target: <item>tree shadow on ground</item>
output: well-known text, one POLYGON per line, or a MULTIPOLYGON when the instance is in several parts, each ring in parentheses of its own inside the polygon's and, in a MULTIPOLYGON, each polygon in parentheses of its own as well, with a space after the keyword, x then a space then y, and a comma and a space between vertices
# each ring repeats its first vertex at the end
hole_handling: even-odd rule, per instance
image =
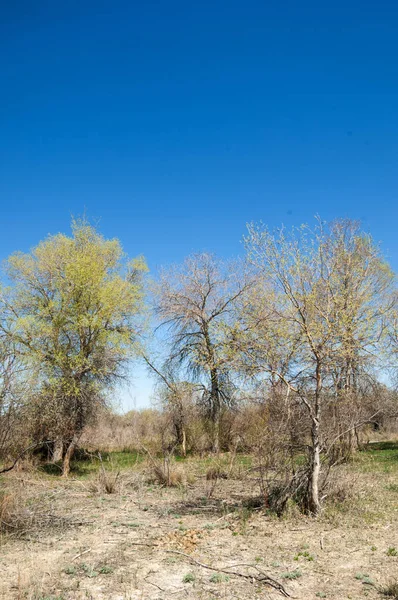
POLYGON ((394 450, 398 451, 398 442, 392 441, 386 441, 382 442, 370 442, 364 447, 364 451, 375 451, 390 450, 394 450))
POLYGON ((205 496, 201 496, 174 504, 171 508, 171 512, 181 515, 196 515, 221 516, 238 511, 244 508, 251 510, 266 507, 264 496, 258 496, 248 497, 243 495, 232 502, 222 499, 209 498, 205 496))

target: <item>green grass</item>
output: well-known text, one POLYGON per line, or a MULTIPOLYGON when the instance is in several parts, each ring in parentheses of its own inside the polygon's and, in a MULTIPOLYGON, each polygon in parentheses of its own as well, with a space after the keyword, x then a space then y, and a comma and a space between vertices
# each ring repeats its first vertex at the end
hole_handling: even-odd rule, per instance
POLYGON ((300 558, 301 557, 306 560, 309 561, 313 561, 314 559, 313 555, 312 555, 307 551, 300 551, 295 555, 293 560, 298 561, 300 558))
MULTIPOLYGON (((81 450, 76 457, 71 463, 71 474, 75 477, 84 479, 98 472, 102 465, 105 470, 114 470, 114 471, 130 469, 144 460, 144 456, 136 451, 101 452, 102 464, 98 456, 98 452, 94 452, 89 454, 84 454, 81 450)), ((61 463, 53 464, 49 463, 41 465, 40 470, 51 476, 60 476, 62 472, 61 463)))
POLYGON ((301 577, 302 575, 301 571, 297 570, 293 571, 287 572, 281 574, 281 578, 291 580, 297 579, 301 577))
POLYGON ((220 573, 216 573, 212 575, 209 580, 212 583, 217 583, 227 582, 229 581, 229 577, 220 573))
POLYGON ((398 473, 398 442, 375 442, 367 445, 363 451, 357 453, 354 457, 354 465, 364 472, 371 472, 376 471, 393 474, 398 473))

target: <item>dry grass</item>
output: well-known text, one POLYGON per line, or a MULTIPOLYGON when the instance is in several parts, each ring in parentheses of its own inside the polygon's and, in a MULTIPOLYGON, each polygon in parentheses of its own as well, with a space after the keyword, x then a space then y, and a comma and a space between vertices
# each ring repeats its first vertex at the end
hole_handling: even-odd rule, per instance
POLYGON ((220 466, 218 466, 213 467, 213 466, 206 470, 206 478, 208 481, 220 479, 228 479, 228 475, 225 471, 224 472, 220 466))
POLYGON ((10 539, 36 539, 50 531, 64 531, 82 524, 80 520, 75 520, 69 513, 67 500, 61 507, 56 502, 57 497, 64 495, 64 487, 54 490, 42 476, 13 473, 6 478, 6 483, 0 491, 0 531, 3 535, 3 543, 10 539))
POLYGON ((20 486, 11 484, 0 490, 0 531, 11 536, 17 536, 21 535, 28 530, 32 528, 37 520, 37 515, 34 507, 28 507, 24 498, 23 491, 20 486))
POLYGON ((150 474, 150 480, 166 487, 174 487, 186 484, 187 480, 184 470, 180 466, 176 466, 172 461, 168 460, 157 461, 151 465, 150 474))
MULTIPOLYGON (((378 600, 381 596, 397 598, 398 558, 387 551, 391 547, 398 548, 396 498, 396 476, 398 465, 395 455, 386 451, 383 460, 369 454, 358 457, 358 461, 338 468, 332 478, 321 516, 316 520, 303 516, 294 505, 279 519, 254 499, 259 494, 258 473, 250 467, 235 477, 235 469, 228 479, 206 477, 207 471, 214 467, 214 460, 189 458, 181 464, 171 458, 168 463, 155 459, 161 468, 159 475, 153 474, 155 464, 150 459, 123 470, 114 482, 119 469, 95 463, 98 470, 92 477, 64 481, 55 475, 22 473, 8 476, 3 481, 7 488, 2 505, 6 517, 20 511, 27 519, 28 527, 15 536, 10 528, 1 540, 2 574, 0 581, 0 600, 7 600, 156 600, 209 600, 215 598, 249 600, 275 599, 282 597, 274 590, 252 584, 250 579, 234 578, 220 580, 175 551, 191 555, 199 561, 220 570, 236 563, 247 574, 254 572, 256 566, 283 584, 292 596, 300 600, 323 597, 335 600, 359 599, 378 600), (178 484, 188 476, 195 475, 195 481, 187 486, 178 484), (195 579, 184 583, 183 577, 191 571, 195 579), (114 492, 108 494, 105 483, 109 481, 114 492), (205 492, 216 482, 210 498, 205 492), (176 484, 168 487, 167 476, 176 484), (93 483, 100 485, 93 495, 93 483), (173 478, 176 470, 182 477, 173 478), (393 582, 384 585, 390 576, 393 582)), ((231 456, 220 457, 220 464, 225 471, 231 456)))
POLYGON ((98 494, 106 493, 107 494, 113 494, 117 493, 120 489, 120 471, 110 471, 104 469, 102 464, 98 473, 90 483, 89 487, 92 492, 98 494))
POLYGON ((389 583, 385 586, 381 588, 380 593, 384 596, 390 598, 394 600, 398 600, 398 580, 397 582, 396 580, 389 583))
POLYGON ((0 491, 0 530, 6 531, 13 527, 16 499, 14 495, 9 491, 4 489, 0 491))

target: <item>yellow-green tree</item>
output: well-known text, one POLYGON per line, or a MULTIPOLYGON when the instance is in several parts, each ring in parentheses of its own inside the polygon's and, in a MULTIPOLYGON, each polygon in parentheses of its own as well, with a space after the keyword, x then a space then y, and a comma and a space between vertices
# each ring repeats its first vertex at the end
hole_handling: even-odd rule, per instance
POLYGON ((143 301, 142 273, 147 269, 142 257, 129 262, 117 239, 107 240, 92 226, 84 221, 72 221, 72 236, 60 234, 48 237, 29 253, 18 252, 10 256, 6 263, 6 274, 11 285, 1 294, 2 314, 1 325, 3 333, 14 343, 20 358, 35 376, 37 387, 35 404, 38 431, 42 426, 63 445, 63 475, 67 475, 70 468, 70 460, 85 425, 94 417, 99 405, 105 402, 105 392, 122 374, 128 360, 133 356, 138 339, 143 301))
POLYGON ((245 350, 252 362, 251 366, 279 381, 286 390, 288 396, 301 404, 311 432, 308 447, 308 464, 304 507, 309 513, 316 514, 320 511, 319 485, 322 468, 321 460, 333 445, 358 426, 362 419, 354 415, 348 425, 339 421, 337 434, 329 441, 325 433, 328 414, 326 410, 332 399, 335 408, 351 402, 356 389, 358 377, 366 370, 376 365, 385 333, 385 321, 392 308, 391 294, 394 275, 371 238, 361 231, 358 224, 347 220, 336 221, 326 227, 319 219, 314 230, 304 225, 290 233, 282 229, 273 234, 261 226, 250 225, 246 242, 249 259, 258 270, 259 277, 263 277, 265 294, 259 293, 255 302, 254 317, 249 327, 245 350))

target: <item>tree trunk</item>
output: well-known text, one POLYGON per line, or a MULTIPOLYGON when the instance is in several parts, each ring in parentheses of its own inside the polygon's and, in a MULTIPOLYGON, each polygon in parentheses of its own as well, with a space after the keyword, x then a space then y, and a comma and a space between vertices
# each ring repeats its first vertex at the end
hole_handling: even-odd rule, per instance
POLYGON ((54 446, 51 462, 54 463, 61 462, 63 457, 64 443, 61 437, 55 439, 54 446))
POLYGON ((185 457, 186 457, 186 433, 184 425, 182 428, 182 442, 181 446, 182 456, 185 457))
POLYGON ((220 431, 221 427, 220 423, 221 421, 221 410, 219 398, 218 390, 215 390, 212 394, 212 453, 218 454, 220 450, 220 431))
MULTIPOLYGON (((218 454, 220 450, 220 412, 219 407, 217 407, 214 413, 213 424, 213 432, 212 449, 213 453, 218 454)), ((217 404, 218 402, 218 397, 217 399, 217 404)))
POLYGON ((211 370, 211 390, 210 394, 211 396, 212 418, 212 427, 213 431, 212 448, 213 453, 218 454, 220 450, 220 439, 221 417, 221 412, 220 395, 218 381, 218 374, 216 369, 211 370))
POLYGON ((212 424, 212 452, 218 455, 220 448, 220 432, 221 408, 219 382, 219 376, 214 357, 214 350, 209 333, 208 323, 205 323, 203 329, 204 335, 209 358, 210 384, 210 413, 212 424))
POLYGON ((321 466, 320 463, 320 451, 319 428, 319 422, 317 418, 314 417, 311 430, 312 447, 311 450, 311 469, 309 481, 308 498, 308 511, 315 516, 319 513, 320 508, 319 493, 319 479, 321 466))
POLYGON ((185 427, 184 420, 178 415, 174 422, 174 425, 176 437, 176 441, 180 449, 182 456, 186 457, 186 432, 185 427))
POLYGON ((310 472, 307 502, 308 512, 315 516, 320 512, 319 490, 319 478, 321 469, 320 456, 320 442, 319 431, 320 427, 322 383, 321 362, 318 357, 316 368, 316 383, 315 400, 313 409, 310 413, 312 425, 311 428, 311 439, 312 443, 311 450, 311 455, 310 472))
POLYGON ((79 439, 79 435, 74 435, 66 451, 63 461, 63 468, 62 477, 67 478, 70 472, 70 464, 79 439))

